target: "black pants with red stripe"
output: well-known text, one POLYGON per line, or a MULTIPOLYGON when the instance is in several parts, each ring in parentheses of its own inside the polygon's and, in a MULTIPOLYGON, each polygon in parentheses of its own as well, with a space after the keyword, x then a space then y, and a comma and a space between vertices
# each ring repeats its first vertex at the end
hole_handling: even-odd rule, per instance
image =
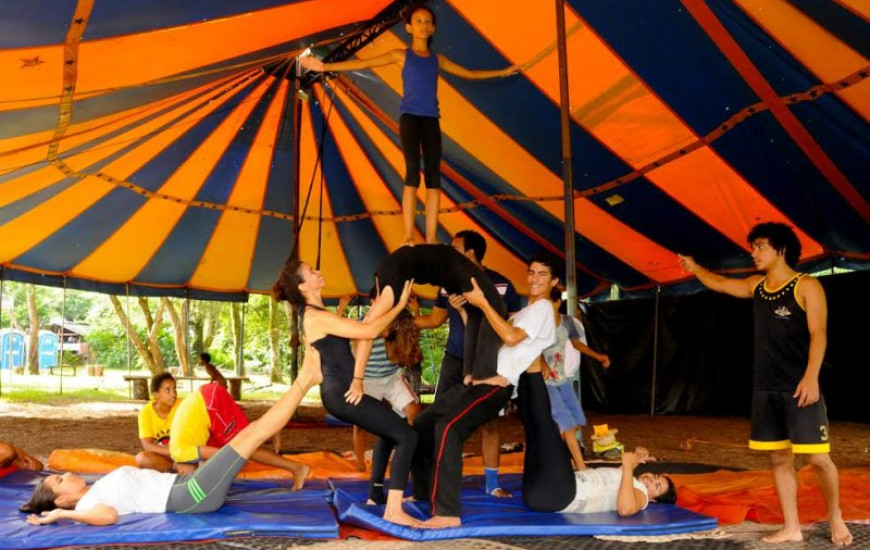
POLYGON ((462 466, 462 444, 479 426, 498 417, 499 412, 507 403, 513 391, 513 386, 503 387, 481 384, 474 386, 456 386, 449 390, 415 419, 414 425, 418 438, 412 469, 415 498, 419 501, 430 500, 432 507, 432 515, 459 517, 461 508, 462 466))

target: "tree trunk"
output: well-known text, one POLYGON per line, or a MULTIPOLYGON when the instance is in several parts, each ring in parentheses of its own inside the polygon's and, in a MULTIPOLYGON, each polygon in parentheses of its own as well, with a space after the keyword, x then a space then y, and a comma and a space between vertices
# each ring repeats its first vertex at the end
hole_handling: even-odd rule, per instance
POLYGON ((142 341, 139 335, 133 327, 120 302, 116 296, 110 294, 109 298, 122 324, 125 328, 130 339, 133 343, 136 349, 138 354, 149 370, 152 374, 156 374, 161 371, 157 370, 155 363, 150 351, 142 341))
POLYGON ((140 298, 139 302, 148 323, 148 343, 152 356, 154 360, 155 372, 163 372, 165 369, 165 362, 162 351, 160 350, 158 342, 159 334, 162 323, 164 308, 163 301, 159 302, 157 311, 152 319, 149 302, 140 298))
POLYGON ((40 323, 36 298, 36 291, 33 284, 27 284, 26 289, 27 303, 29 315, 29 338, 27 364, 27 369, 29 374, 35 375, 39 374, 39 333, 40 323))
POLYGON ((270 352, 270 381, 273 383, 283 383, 280 355, 278 321, 278 304, 271 296, 268 301, 269 305, 269 330, 270 352))
MULTIPOLYGON (((162 297, 161 302, 169 314, 170 321, 173 326, 175 336, 174 341, 176 354, 179 360, 182 373, 186 376, 191 375, 187 350, 187 337, 184 320, 180 317, 173 304, 167 297, 162 297)), ((184 314, 184 305, 182 305, 182 317, 184 314)))
POLYGON ((298 368, 301 357, 299 352, 300 344, 300 335, 297 321, 299 317, 296 311, 288 302, 284 302, 284 310, 288 320, 288 326, 290 334, 290 358, 289 375, 291 384, 295 381, 298 375, 298 368))
POLYGON ((243 336, 242 331, 242 304, 238 303, 231 303, 231 325, 233 341, 234 357, 234 361, 236 365, 235 372, 244 376, 245 371, 244 366, 244 359, 242 350, 243 344, 242 340, 243 336))

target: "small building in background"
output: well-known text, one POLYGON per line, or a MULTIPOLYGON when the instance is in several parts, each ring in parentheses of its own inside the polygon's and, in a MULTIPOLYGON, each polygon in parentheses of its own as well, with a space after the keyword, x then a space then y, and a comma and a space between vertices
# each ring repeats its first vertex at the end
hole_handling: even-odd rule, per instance
POLYGON ((0 369, 6 369, 23 367, 26 361, 25 344, 25 336, 24 332, 13 329, 2 329, 0 332, 0 369))
MULTIPOLYGON (((89 330, 89 325, 66 322, 61 323, 61 319, 52 319, 49 325, 49 330, 56 335, 63 344, 58 346, 65 352, 73 352, 77 354, 81 352, 85 336, 89 330)), ((84 363, 90 363, 90 357, 83 358, 84 363)), ((87 350, 86 344, 84 349, 87 350)))
POLYGON ((39 330, 38 353, 39 368, 43 369, 57 366, 59 354, 59 335, 47 330, 39 330))

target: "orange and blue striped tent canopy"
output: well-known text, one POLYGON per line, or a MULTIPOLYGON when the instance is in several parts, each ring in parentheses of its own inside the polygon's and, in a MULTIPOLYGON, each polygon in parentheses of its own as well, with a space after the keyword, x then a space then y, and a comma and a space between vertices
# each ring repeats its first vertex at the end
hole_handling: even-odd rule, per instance
MULTIPOLYGON (((377 14, 409 3, 384 0, 265 0, 190 2, 167 0, 19 0, 0 4, 0 256, 4 278, 110 291, 229 296, 268 291, 294 245, 294 223, 299 225, 299 254, 325 271, 328 297, 369 291, 377 262, 402 242, 400 207, 404 169, 397 124, 402 82, 398 67, 387 66, 314 81, 296 119, 292 61, 309 45, 325 52, 366 31, 377 14)), ((674 254, 690 254, 712 269, 740 271, 751 267, 745 235, 758 221, 781 221, 796 228, 805 264, 862 266, 870 257, 870 6, 857 0, 657 0, 565 1, 577 281, 579 294, 593 294, 615 284, 629 290, 678 285, 687 279, 674 254)), ((484 263, 509 277, 523 291, 526 261, 541 249, 564 255, 565 230, 555 3, 523 0, 436 0, 428 3, 438 16, 433 50, 472 70, 522 66, 518 76, 473 82, 441 73, 439 95, 444 150, 439 238, 444 242, 463 228, 482 232, 490 245, 484 263)), ((364 59, 410 43, 403 23, 396 23, 353 55, 364 59)))

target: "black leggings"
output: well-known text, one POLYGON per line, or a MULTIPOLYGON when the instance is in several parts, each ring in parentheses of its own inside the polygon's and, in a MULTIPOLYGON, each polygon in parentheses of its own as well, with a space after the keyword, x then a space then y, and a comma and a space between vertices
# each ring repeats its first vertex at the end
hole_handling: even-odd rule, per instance
POLYGON ((321 388, 321 398, 326 410, 339 419, 353 424, 382 438, 394 445, 396 450, 391 466, 389 490, 405 490, 417 440, 417 434, 404 418, 399 417, 396 413, 368 395, 364 395, 356 406, 347 402, 344 395, 349 387, 349 383, 332 376, 324 376, 321 388))
POLYGON ((413 463, 414 498, 421 501, 430 500, 433 515, 459 517, 461 510, 462 466, 462 449, 464 441, 480 426, 498 417, 498 413, 508 402, 513 388, 481 384, 473 386, 454 386, 415 419, 414 428, 420 437, 413 463))
POLYGON ((417 188, 420 184, 420 172, 421 148, 424 164, 425 185, 427 189, 440 189, 440 166, 442 151, 441 131, 438 118, 408 114, 401 114, 399 122, 400 138, 403 151, 406 169, 404 182, 405 186, 417 188))
POLYGON ((576 480, 572 466, 570 453, 552 416, 548 392, 542 374, 538 373, 523 373, 519 378, 517 405, 524 429, 526 438, 522 492, 524 504, 533 510, 545 512, 558 512, 567 507, 574 499, 576 492, 576 480))

